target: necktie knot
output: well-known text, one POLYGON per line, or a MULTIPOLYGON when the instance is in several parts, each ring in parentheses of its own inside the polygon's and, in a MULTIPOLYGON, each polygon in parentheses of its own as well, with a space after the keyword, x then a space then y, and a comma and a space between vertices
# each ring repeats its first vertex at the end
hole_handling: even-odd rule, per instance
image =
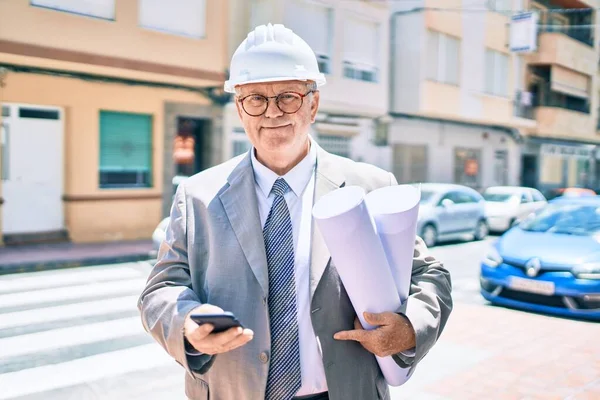
POLYGON ((282 178, 278 178, 273 185, 271 192, 276 196, 284 196, 290 189, 290 188, 286 181, 282 178))

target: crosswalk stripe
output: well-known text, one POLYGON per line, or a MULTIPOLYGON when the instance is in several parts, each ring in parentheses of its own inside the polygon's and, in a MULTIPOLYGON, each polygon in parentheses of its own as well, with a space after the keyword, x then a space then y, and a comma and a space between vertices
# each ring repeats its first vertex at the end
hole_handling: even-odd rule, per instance
POLYGON ((114 282, 92 283, 92 284, 76 286, 64 288, 55 288, 29 292, 23 292, 10 294, 0 295, 0 308, 33 304, 42 304, 45 302, 64 300, 84 300, 91 297, 104 296, 109 297, 114 295, 132 293, 139 293, 143 290, 144 284, 140 279, 130 279, 114 282))
POLYGON ((133 371, 146 370, 165 365, 174 362, 162 348, 155 343, 83 358, 68 362, 27 369, 0 375, 0 400, 8 399, 70 386, 128 373, 133 371))
POLYGON ((38 272, 0 276, 0 294, 21 292, 24 291, 45 289, 55 287, 61 287, 111 280, 117 280, 142 277, 142 273, 133 268, 137 264, 129 263, 113 267, 88 267, 77 270, 66 270, 50 271, 42 273, 38 272))
POLYGON ((137 304, 138 296, 123 296, 104 300, 92 301, 54 307, 0 314, 0 329, 12 328, 29 324, 33 324, 56 321, 67 319, 75 319, 90 316, 94 316, 123 311, 136 310, 137 304))
POLYGON ((144 332, 140 319, 135 317, 104 322, 52 330, 30 334, 11 337, 0 339, 0 364, 4 358, 27 354, 35 355, 36 353, 59 348, 91 343, 111 339, 116 339, 130 335, 140 334, 144 332))

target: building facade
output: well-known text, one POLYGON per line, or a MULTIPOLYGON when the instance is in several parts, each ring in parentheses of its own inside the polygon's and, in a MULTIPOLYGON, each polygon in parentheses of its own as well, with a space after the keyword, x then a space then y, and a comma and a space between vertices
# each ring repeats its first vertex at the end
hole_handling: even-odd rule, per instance
POLYGON ((466 2, 459 0, 437 1, 425 0, 395 5, 392 16, 391 72, 392 82, 390 109, 394 120, 389 129, 389 142, 393 149, 393 169, 400 182, 438 182, 463 184, 479 190, 494 185, 514 185, 520 182, 520 156, 521 128, 535 125, 534 121, 516 116, 513 110, 516 89, 519 85, 519 57, 509 53, 507 48, 508 16, 494 9, 484 9, 489 2, 466 2), (468 12, 471 8, 479 12, 468 12))
MULTIPOLYGON (((378 138, 388 121, 389 75, 388 71, 389 55, 389 5, 384 2, 317 0, 253 0, 238 4, 232 15, 230 54, 234 52, 236 47, 255 26, 270 23, 282 23, 302 37, 316 53, 321 71, 326 74, 327 84, 320 88, 321 96, 320 110, 311 135, 328 151, 357 160, 373 163, 387 169, 391 167, 391 151, 389 147, 379 145, 378 138)), ((224 139, 224 159, 248 150, 250 145, 241 126, 234 102, 226 105, 224 139)))
POLYGON ((75 242, 85 242, 148 238, 171 204, 174 177, 187 175, 222 161, 222 98, 219 93, 224 81, 227 55, 227 22, 230 4, 222 0, 192 0, 175 3, 150 0, 99 0, 92 2, 68 0, 14 0, 0 2, 0 101, 2 108, 2 180, 0 186, 0 231, 5 244, 44 239, 69 239, 75 242))
POLYGON ((557 187, 574 186, 599 187, 597 170, 598 118, 598 65, 597 12, 589 8, 599 8, 598 1, 562 0, 444 1, 424 0, 395 5, 392 16, 392 90, 390 108, 395 119, 390 129, 389 140, 394 149, 394 168, 401 181, 437 181, 464 184, 480 190, 493 185, 524 185, 538 188, 545 192, 557 187), (510 16, 529 9, 538 12, 537 50, 527 53, 509 52, 510 16))
POLYGON ((559 1, 538 0, 529 2, 529 9, 538 11, 540 24, 537 41, 537 50, 524 56, 525 70, 524 91, 532 99, 533 115, 536 126, 525 130, 526 140, 523 146, 523 163, 522 178, 525 185, 537 187, 545 192, 558 187, 584 187, 600 189, 600 172, 598 168, 600 137, 598 133, 598 101, 599 97, 598 76, 599 43, 597 29, 599 20, 597 11, 600 4, 597 0, 581 0, 559 1))

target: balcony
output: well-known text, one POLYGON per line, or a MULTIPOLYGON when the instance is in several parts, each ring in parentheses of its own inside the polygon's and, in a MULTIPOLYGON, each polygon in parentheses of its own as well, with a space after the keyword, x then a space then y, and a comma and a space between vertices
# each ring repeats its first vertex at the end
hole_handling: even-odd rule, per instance
POLYGON ((593 39, 586 35, 586 30, 573 30, 565 32, 543 32, 539 35, 538 42, 538 51, 532 54, 527 57, 527 62, 532 65, 559 65, 586 75, 592 76, 596 73, 597 67, 597 58, 594 48, 589 43, 593 43, 593 39))
POLYGON ((596 140, 596 125, 590 115, 562 108, 541 106, 535 109, 537 124, 536 134, 540 136, 561 139, 588 140, 596 140))

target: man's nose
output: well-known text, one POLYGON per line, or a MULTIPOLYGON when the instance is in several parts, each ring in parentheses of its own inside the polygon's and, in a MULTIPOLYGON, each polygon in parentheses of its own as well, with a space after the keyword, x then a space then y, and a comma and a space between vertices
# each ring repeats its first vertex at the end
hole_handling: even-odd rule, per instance
POLYGON ((275 118, 280 116, 284 114, 283 113, 279 108, 277 105, 277 100, 273 98, 270 98, 266 101, 268 101, 267 105, 267 109, 265 113, 265 116, 269 118, 275 118))

